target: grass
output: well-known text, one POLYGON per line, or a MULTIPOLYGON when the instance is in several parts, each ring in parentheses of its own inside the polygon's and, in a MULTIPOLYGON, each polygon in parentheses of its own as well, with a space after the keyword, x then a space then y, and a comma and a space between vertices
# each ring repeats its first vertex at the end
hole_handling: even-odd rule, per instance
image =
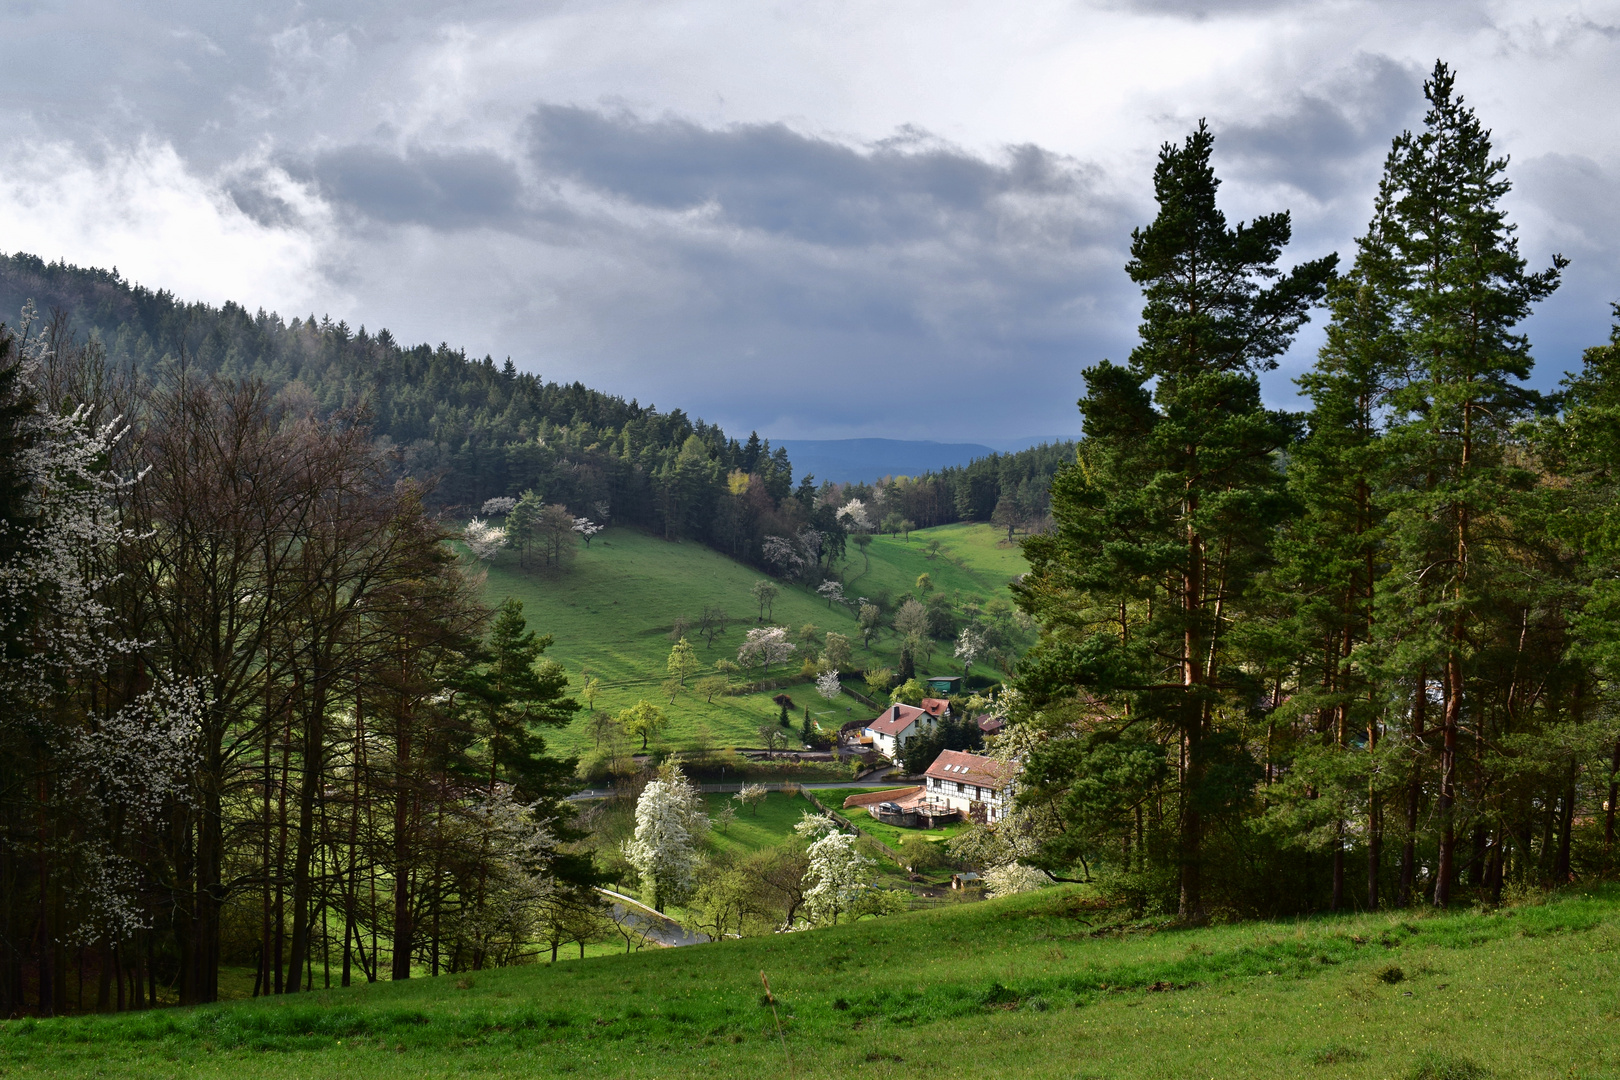
POLYGON ((852 544, 845 569, 846 591, 851 595, 874 595, 881 590, 894 595, 915 590, 918 575, 928 573, 935 590, 959 595, 964 603, 970 596, 986 600, 996 596, 1007 597, 1005 585, 1028 569, 1017 540, 1007 544, 1004 531, 988 525, 962 523, 911 532, 909 539, 899 536, 875 535, 870 549, 871 565, 869 572, 858 550, 852 544), (935 538, 942 544, 937 558, 928 558, 927 543, 935 538))
POLYGON ((815 813, 814 807, 801 796, 771 791, 754 809, 747 808, 725 793, 706 793, 704 797, 711 820, 726 805, 734 806, 738 814, 724 834, 716 827, 711 829, 707 843, 712 851, 742 856, 780 844, 793 836, 793 827, 806 812, 815 813))
POLYGON ((575 962, 192 1009, 92 1018, 10 1021, 0 1026, 0 1068, 15 1076, 292 1078, 613 1076, 618 1077, 924 1077, 962 1073, 1042 1078, 1352 1078, 1410 1080, 1619 1076, 1620 893, 1612 888, 1499 911, 1381 913, 1188 929, 1118 922, 1073 886, 1003 900, 944 907, 824 930, 575 962), (780 1040, 759 980, 770 977, 783 1029, 780 1040), (1403 971, 1398 982, 1382 977, 1393 964, 1403 971))
POLYGON ((856 826, 892 847, 898 848, 902 841, 917 838, 933 841, 942 841, 956 835, 970 827, 970 823, 958 821, 937 829, 906 828, 883 823, 867 814, 864 808, 853 808, 844 812, 856 826))
MULTIPOLYGON (((615 714, 643 698, 657 702, 672 719, 662 741, 675 749, 759 745, 758 728, 780 714, 769 693, 716 697, 712 705, 688 690, 671 705, 660 695, 671 645, 668 635, 677 616, 696 621, 706 605, 723 607, 734 621, 709 649, 694 630, 688 635, 706 666, 721 658, 732 659, 758 612, 749 590, 764 575, 695 542, 671 543, 629 529, 608 529, 583 549, 568 572, 558 576, 519 567, 516 553, 503 550, 487 567, 485 594, 493 605, 513 596, 522 601, 531 628, 556 638, 547 655, 565 664, 576 693, 589 673, 603 683, 594 705, 615 714)), ((991 527, 957 525, 911 533, 909 544, 897 537, 874 537, 869 573, 857 552, 843 566, 851 596, 914 590, 917 575, 929 571, 937 588, 988 599, 1024 566, 1018 549, 997 547, 991 527), (942 539, 941 556, 930 561, 923 550, 930 536, 942 539)), ((846 634, 856 646, 856 664, 893 667, 898 663, 892 633, 881 636, 870 654, 861 648, 855 620, 845 606, 832 607, 805 587, 783 584, 768 622, 797 631, 806 624, 846 634)), ((823 727, 832 729, 871 710, 848 695, 828 703, 806 682, 784 688, 795 699, 795 728, 807 704, 823 727)), ((582 721, 547 737, 563 753, 589 749, 590 738, 582 721)), ((934 656, 940 672, 949 668, 949 646, 942 643, 934 656)), ((773 677, 790 677, 780 667, 773 677)))

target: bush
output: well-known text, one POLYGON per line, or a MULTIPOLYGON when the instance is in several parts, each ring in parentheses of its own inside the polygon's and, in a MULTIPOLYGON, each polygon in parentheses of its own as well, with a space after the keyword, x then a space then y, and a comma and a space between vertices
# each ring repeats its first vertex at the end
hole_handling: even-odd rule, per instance
POLYGON ((580 756, 575 771, 576 778, 589 783, 599 783, 607 780, 611 771, 612 755, 603 749, 593 749, 586 752, 580 756))
POLYGON ((905 863, 915 872, 943 869, 953 866, 954 861, 941 843, 932 842, 921 836, 907 836, 900 842, 899 851, 905 863))

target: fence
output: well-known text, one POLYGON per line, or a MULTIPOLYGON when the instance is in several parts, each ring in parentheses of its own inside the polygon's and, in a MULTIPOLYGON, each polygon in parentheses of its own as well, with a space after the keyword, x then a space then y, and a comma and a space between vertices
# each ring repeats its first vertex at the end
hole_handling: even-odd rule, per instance
POLYGON ((865 831, 843 815, 828 808, 807 788, 800 792, 817 808, 856 834, 863 837, 872 843, 898 864, 905 865, 900 854, 883 842, 865 831))
POLYGON ((883 708, 874 699, 860 692, 853 689, 846 684, 841 684, 842 691, 874 709, 883 708))

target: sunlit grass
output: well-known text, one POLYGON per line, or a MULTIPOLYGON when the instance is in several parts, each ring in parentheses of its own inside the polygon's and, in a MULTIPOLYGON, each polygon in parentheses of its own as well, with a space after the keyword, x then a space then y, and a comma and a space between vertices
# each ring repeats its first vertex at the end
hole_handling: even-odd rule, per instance
MULTIPOLYGON (((693 630, 689 635, 706 667, 723 658, 733 660, 748 628, 757 625, 758 609, 749 590, 764 575, 695 542, 671 543, 632 530, 612 528, 596 538, 566 573, 551 575, 535 569, 519 569, 515 552, 504 551, 487 566, 486 598, 495 605, 510 596, 521 600, 531 627, 556 639, 548 655, 566 664, 574 692, 581 690, 586 672, 603 682, 595 707, 616 713, 644 698, 660 703, 672 721, 662 740, 673 748, 761 745, 758 728, 780 718, 771 693, 716 697, 711 704, 688 689, 671 704, 661 695, 671 644, 668 633, 678 615, 696 622, 706 604, 724 608, 734 621, 710 649, 693 630)), ((874 537, 870 575, 854 548, 842 568, 852 596, 886 589, 893 595, 915 588, 917 575, 928 571, 936 588, 966 597, 1006 596, 1005 582, 1024 566, 1019 550, 997 547, 989 526, 948 526, 911 534, 909 543, 897 537, 874 537), (927 559, 925 544, 934 535, 942 539, 941 555, 927 559)), ((898 663, 892 632, 881 635, 870 654, 861 648, 855 620, 846 606, 832 606, 804 587, 783 584, 769 621, 797 631, 806 624, 846 634, 856 647, 856 665, 894 666, 898 663)), ((793 723, 796 734, 804 706, 828 731, 871 710, 848 695, 827 703, 808 682, 786 687, 795 704, 793 723)), ((560 751, 579 752, 589 748, 592 740, 582 721, 547 736, 560 751)), ((937 645, 935 668, 954 671, 949 644, 937 645)), ((797 664, 774 673, 777 678, 796 677, 797 664)))
POLYGON ((1353 1077, 1357 1078, 1614 1076, 1620 1065, 1620 896, 1613 889, 1493 912, 1371 914, 1188 929, 1118 923, 1077 888, 1065 887, 1000 901, 943 908, 824 930, 575 962, 212 1007, 97 1018, 9 1022, 0 1028, 0 1065, 19 1075, 266 1077, 541 1076, 580 1073, 612 1077, 897 1076, 992 1074, 1023 1077, 1353 1077), (758 978, 763 969, 778 997, 785 1052, 758 978))

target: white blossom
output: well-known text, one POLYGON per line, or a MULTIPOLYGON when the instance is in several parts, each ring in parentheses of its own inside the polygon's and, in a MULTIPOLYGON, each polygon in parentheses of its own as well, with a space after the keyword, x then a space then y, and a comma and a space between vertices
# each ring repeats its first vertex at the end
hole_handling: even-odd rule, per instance
POLYGON ((805 810, 800 821, 794 824, 794 832, 802 838, 811 841, 817 840, 831 833, 841 831, 838 822, 828 814, 816 814, 805 810))
POLYGON ((786 537, 768 534, 762 541, 762 557, 766 563, 777 568, 778 572, 784 576, 790 576, 805 566, 803 555, 794 541, 786 537))
POLYGON ((817 690, 826 700, 833 700, 843 692, 838 670, 830 670, 821 674, 816 681, 817 690))
POLYGON ((603 526, 593 523, 588 517, 575 517, 573 521, 573 531, 580 534, 588 539, 601 531, 603 526))
POLYGON ((954 652, 955 658, 962 661, 965 669, 970 667, 979 657, 985 654, 988 644, 983 633, 977 627, 970 626, 964 627, 958 636, 954 652))
POLYGON ((788 630, 784 626, 750 628, 747 632, 746 637, 737 654, 738 662, 745 667, 759 665, 766 670, 775 664, 787 661, 795 650, 796 646, 788 640, 788 630))
POLYGON ((852 531, 868 532, 872 530, 872 526, 866 506, 862 500, 852 498, 841 507, 837 515, 838 520, 852 531))
POLYGON ((1018 862, 1010 862, 988 869, 984 875, 986 897, 998 897, 1033 891, 1051 884, 1051 879, 1045 872, 1018 862))
POLYGON ((625 857, 641 876, 643 887, 659 911, 668 903, 679 903, 691 895, 701 840, 709 825, 700 794, 675 765, 667 776, 648 783, 638 801, 635 814, 636 826, 634 836, 622 846, 625 857))
POLYGON ((88 407, 82 406, 62 416, 40 410, 27 423, 32 443, 19 456, 20 470, 29 483, 32 521, 22 525, 0 520, 0 532, 9 538, 16 554, 0 564, 0 593, 6 597, 5 611, 23 611, 32 603, 37 616, 31 631, 33 646, 28 657, 7 666, 5 675, 20 698, 37 699, 54 675, 104 671, 111 657, 133 653, 141 644, 115 634, 112 613, 102 597, 119 576, 106 568, 119 545, 135 538, 119 518, 115 498, 139 480, 138 476, 117 476, 105 465, 127 430, 119 418, 93 428, 88 407))
POLYGON ((739 791, 733 795, 733 799, 752 809, 767 797, 769 789, 762 784, 745 783, 739 791))
POLYGON ((125 811, 151 820, 166 801, 191 802, 191 774, 199 758, 198 740, 205 711, 211 703, 197 681, 180 679, 153 688, 92 728, 79 730, 74 737, 73 762, 82 777, 101 789, 105 797, 125 811))
POLYGON ((841 582, 834 580, 829 580, 822 583, 817 589, 817 593, 831 603, 837 603, 844 604, 848 602, 843 590, 843 586, 841 582))
POLYGON ((488 498, 482 505, 481 511, 486 517, 503 515, 509 513, 516 505, 517 499, 507 496, 488 498))
POLYGON ((817 924, 836 923, 840 914, 847 913, 858 904, 868 888, 874 861, 862 855, 855 849, 855 836, 836 831, 825 834, 808 848, 808 868, 805 875, 805 906, 811 921, 817 924))
POLYGON ((475 557, 482 560, 491 559, 508 542, 505 530, 488 522, 475 517, 463 528, 462 539, 475 557))

